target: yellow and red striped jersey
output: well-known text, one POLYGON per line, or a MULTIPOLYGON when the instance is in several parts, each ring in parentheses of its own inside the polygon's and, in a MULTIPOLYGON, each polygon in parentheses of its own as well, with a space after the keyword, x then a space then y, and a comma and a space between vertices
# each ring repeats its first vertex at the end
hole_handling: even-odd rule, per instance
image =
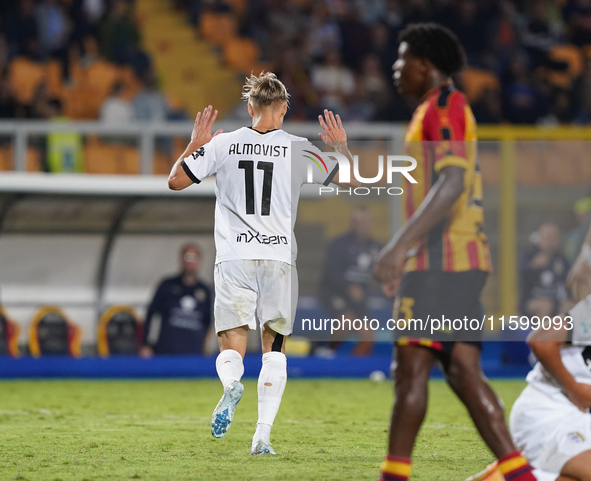
POLYGON ((457 166, 464 169, 464 190, 445 219, 431 229, 429 233, 414 243, 405 267, 405 271, 428 270, 441 270, 449 272, 476 270, 491 271, 490 253, 486 237, 483 231, 482 180, 477 158, 477 139, 475 119, 465 96, 447 82, 429 91, 415 111, 405 134, 405 154, 417 159, 417 166, 411 175, 417 180, 416 184, 410 183, 405 177, 403 189, 403 220, 408 220, 418 208, 437 179, 442 169, 447 166, 457 166))

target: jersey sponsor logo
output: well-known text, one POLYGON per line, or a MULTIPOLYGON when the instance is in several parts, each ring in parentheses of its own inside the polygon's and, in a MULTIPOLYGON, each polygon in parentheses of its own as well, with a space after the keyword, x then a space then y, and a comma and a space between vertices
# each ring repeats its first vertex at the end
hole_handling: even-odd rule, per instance
POLYGON ((243 242, 248 244, 255 241, 259 244, 266 245, 281 245, 279 244, 287 245, 288 241, 286 236, 272 235, 271 236, 248 230, 247 233, 242 233, 238 234, 237 238, 237 242, 239 243, 243 242))
POLYGON ((196 160, 198 157, 203 156, 205 155, 205 151, 204 147, 200 147, 199 149, 192 153, 192 157, 196 160))
POLYGON ((585 437, 579 432, 574 432, 568 433, 567 436, 568 440, 577 444, 581 444, 585 442, 585 437))

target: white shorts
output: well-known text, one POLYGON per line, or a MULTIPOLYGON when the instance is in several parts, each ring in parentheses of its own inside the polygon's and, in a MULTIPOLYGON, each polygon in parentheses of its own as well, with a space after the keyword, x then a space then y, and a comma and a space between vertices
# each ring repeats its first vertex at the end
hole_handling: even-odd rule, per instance
POLYGON ((216 333, 246 325, 254 331, 257 327, 257 319, 261 327, 267 325, 276 332, 283 335, 290 335, 293 329, 298 293, 298 284, 296 267, 284 262, 271 260, 231 260, 216 264, 214 273, 215 291, 214 313, 216 333))
POLYGON ((564 399, 552 398, 531 386, 527 386, 516 401, 510 413, 510 428, 513 439, 516 446, 530 462, 533 467, 550 473, 555 473, 557 477, 566 462, 584 452, 591 449, 591 414, 582 412, 564 396, 564 399))

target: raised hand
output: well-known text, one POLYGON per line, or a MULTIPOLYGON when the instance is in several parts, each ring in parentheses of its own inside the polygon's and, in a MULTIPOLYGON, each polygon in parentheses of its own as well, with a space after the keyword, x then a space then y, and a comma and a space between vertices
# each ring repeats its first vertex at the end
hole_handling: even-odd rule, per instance
POLYGON ((213 125, 219 112, 216 110, 212 113, 213 107, 210 105, 204 109, 203 113, 199 112, 196 117, 194 126, 192 131, 190 144, 194 146, 199 147, 211 141, 213 137, 223 132, 223 130, 219 130, 212 134, 213 125))
POLYGON ((346 145, 347 138, 346 133, 343 127, 341 119, 337 113, 336 117, 331 110, 324 109, 324 119, 322 115, 317 116, 324 133, 318 134, 323 141, 329 146, 335 148, 341 146, 346 145))

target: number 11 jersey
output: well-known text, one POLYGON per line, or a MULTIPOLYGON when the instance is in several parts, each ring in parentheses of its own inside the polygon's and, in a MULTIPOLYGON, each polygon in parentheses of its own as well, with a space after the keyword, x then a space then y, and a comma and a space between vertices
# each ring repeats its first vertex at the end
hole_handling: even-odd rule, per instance
POLYGON ((293 232, 301 186, 311 179, 313 183, 328 185, 332 181, 338 170, 337 160, 324 154, 304 138, 295 136, 279 129, 263 132, 244 127, 232 132, 219 134, 182 161, 181 166, 193 182, 198 183, 212 175, 216 176, 215 238, 216 252, 216 264, 224 261, 246 259, 276 260, 295 265, 297 248, 293 232), (310 155, 321 162, 309 162, 310 155))

